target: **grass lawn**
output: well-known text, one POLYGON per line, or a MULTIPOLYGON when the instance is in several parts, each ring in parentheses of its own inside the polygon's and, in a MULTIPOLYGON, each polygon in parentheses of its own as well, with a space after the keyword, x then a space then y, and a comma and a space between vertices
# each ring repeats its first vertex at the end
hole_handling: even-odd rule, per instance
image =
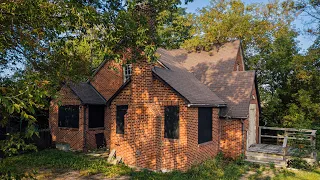
POLYGON ((224 179, 228 180, 239 179, 265 179, 288 180, 302 179, 309 180, 320 179, 320 169, 316 169, 312 171, 297 171, 273 168, 269 166, 262 166, 246 163, 240 160, 234 161, 227 160, 221 156, 217 156, 215 159, 209 160, 200 165, 195 166, 186 172, 181 172, 177 171, 166 173, 159 173, 147 171, 138 171, 122 165, 110 165, 104 158, 89 156, 82 153, 65 152, 52 149, 6 158, 0 162, 0 179, 4 178, 4 174, 12 173, 16 175, 30 175, 38 179, 57 178, 63 179, 67 176, 75 179, 80 178, 93 178, 94 175, 96 179, 124 176, 133 179, 180 179, 184 180, 189 179, 224 179))

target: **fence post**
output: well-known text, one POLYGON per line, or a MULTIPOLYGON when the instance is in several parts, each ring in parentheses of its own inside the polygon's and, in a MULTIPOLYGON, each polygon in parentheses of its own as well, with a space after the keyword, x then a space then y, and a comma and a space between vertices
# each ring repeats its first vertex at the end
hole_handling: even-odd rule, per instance
POLYGON ((261 126, 259 126, 259 144, 261 144, 261 126))
POLYGON ((316 151, 315 153, 316 144, 314 143, 316 143, 315 139, 315 135, 311 135, 313 136, 310 136, 311 142, 312 151, 311 156, 312 159, 316 159, 316 151))

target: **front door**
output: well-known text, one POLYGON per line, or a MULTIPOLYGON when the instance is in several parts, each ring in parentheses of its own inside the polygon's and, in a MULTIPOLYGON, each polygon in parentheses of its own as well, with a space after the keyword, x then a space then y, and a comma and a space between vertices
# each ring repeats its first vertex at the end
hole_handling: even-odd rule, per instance
POLYGON ((249 126, 247 136, 247 148, 249 148, 251 144, 256 144, 256 129, 257 131, 256 124, 256 104, 250 104, 249 109, 249 126))

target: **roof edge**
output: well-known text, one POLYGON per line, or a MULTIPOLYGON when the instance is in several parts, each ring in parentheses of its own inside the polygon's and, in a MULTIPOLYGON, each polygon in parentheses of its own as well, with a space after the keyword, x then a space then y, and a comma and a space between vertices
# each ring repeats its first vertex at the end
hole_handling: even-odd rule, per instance
POLYGON ((154 67, 152 70, 152 74, 163 83, 169 87, 170 87, 171 91, 172 90, 182 98, 183 98, 189 105, 190 101, 175 89, 159 76, 158 76, 154 70, 154 67))
POLYGON ((100 93, 91 83, 90 80, 88 83, 94 90, 105 102, 104 104, 106 104, 107 101, 100 93))
POLYGON ((227 104, 193 104, 195 103, 191 104, 191 103, 186 106, 191 107, 215 107, 220 108, 227 107, 227 104))
POLYGON ((71 90, 77 97, 81 102, 81 104, 84 104, 82 99, 80 97, 72 87, 70 84, 66 84, 67 87, 71 89, 71 90))
POLYGON ((131 78, 129 79, 123 84, 122 85, 111 97, 107 100, 106 104, 108 107, 111 103, 113 99, 114 100, 121 91, 131 82, 131 78))
POLYGON ((238 116, 240 117, 234 116, 227 116, 229 117, 223 116, 219 116, 219 118, 222 118, 226 120, 236 120, 234 119, 239 120, 248 119, 248 117, 242 117, 238 116))

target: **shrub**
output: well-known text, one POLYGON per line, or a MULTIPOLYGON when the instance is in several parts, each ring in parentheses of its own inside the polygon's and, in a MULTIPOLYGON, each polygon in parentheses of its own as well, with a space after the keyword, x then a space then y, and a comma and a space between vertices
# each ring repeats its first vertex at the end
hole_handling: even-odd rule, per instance
POLYGON ((288 167, 299 169, 310 170, 312 170, 312 166, 306 161, 300 158, 295 158, 288 161, 288 167))

